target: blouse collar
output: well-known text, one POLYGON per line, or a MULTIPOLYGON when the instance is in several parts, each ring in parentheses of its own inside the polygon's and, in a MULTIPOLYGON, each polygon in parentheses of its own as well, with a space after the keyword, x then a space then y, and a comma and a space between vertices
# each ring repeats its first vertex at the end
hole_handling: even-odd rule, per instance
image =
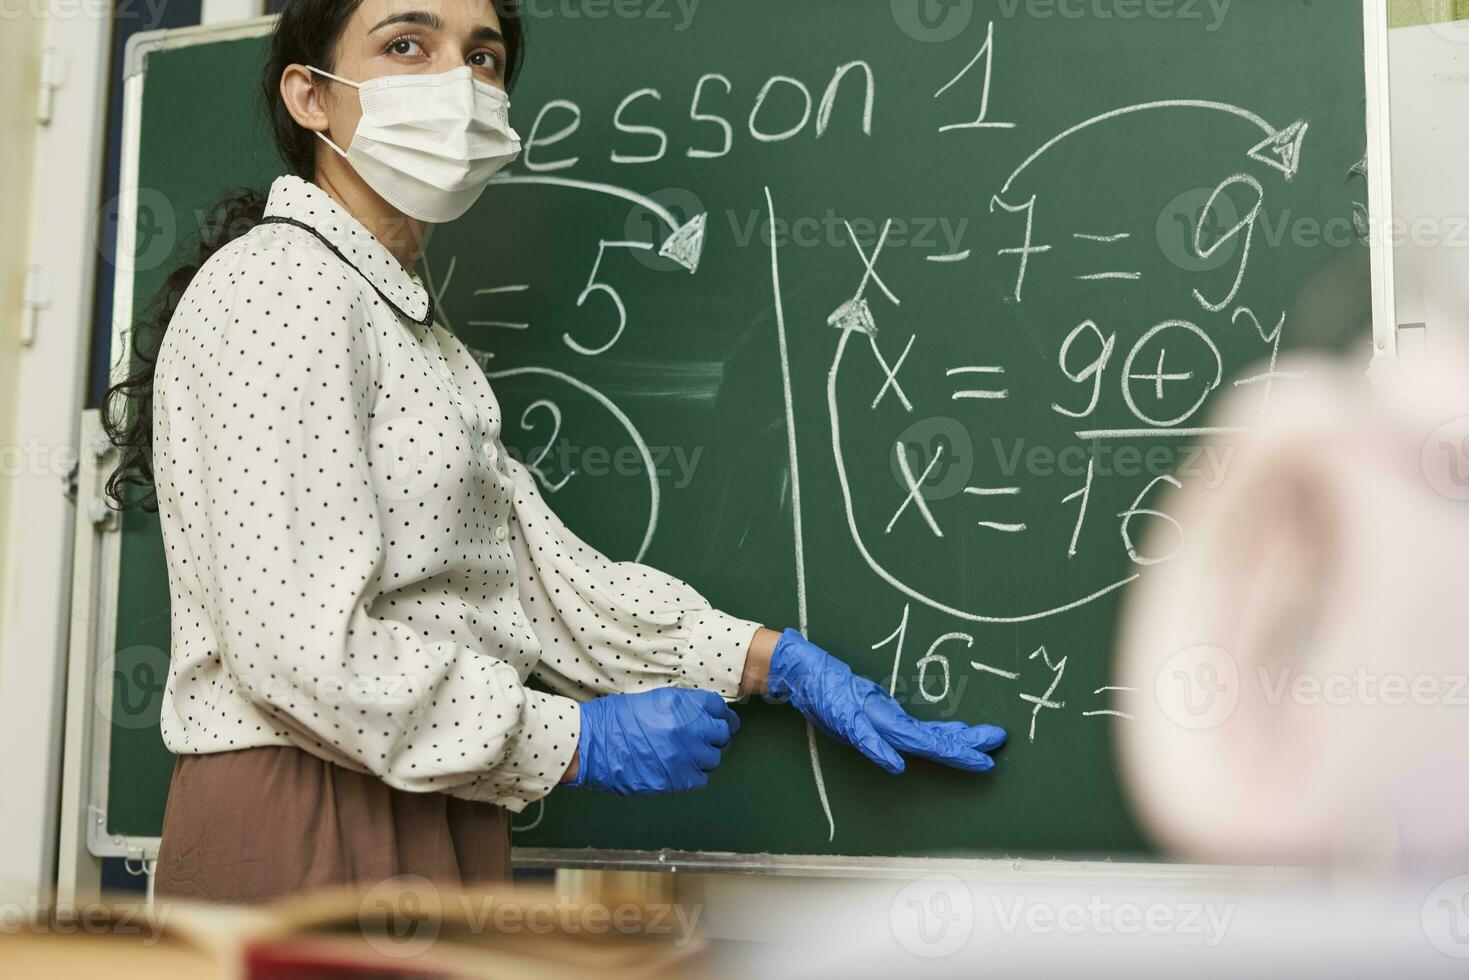
POLYGON ((412 322, 425 326, 432 323, 434 311, 431 297, 417 276, 405 270, 382 243, 317 185, 292 175, 278 177, 272 184, 265 211, 265 223, 283 223, 295 225, 315 235, 364 278, 395 311, 412 322))

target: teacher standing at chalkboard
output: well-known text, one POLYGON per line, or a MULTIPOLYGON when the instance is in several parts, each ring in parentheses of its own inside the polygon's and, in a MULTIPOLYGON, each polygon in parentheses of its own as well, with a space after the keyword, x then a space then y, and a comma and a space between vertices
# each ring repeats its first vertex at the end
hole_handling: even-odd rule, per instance
POLYGON ((413 270, 432 225, 461 218, 520 149, 505 94, 525 51, 521 24, 499 0, 289 0, 273 36, 262 87, 277 145, 291 173, 274 182, 266 200, 247 192, 224 199, 195 264, 175 272, 134 337, 134 372, 109 392, 109 430, 123 457, 110 489, 120 503, 150 488, 162 522, 170 580, 172 657, 161 730, 176 760, 163 831, 156 889, 169 896, 249 903, 310 887, 416 874, 449 883, 508 877, 509 815, 563 784, 619 794, 670 794, 703 788, 740 725, 725 701, 759 693, 786 700, 818 728, 896 774, 908 753, 972 772, 988 770, 1005 734, 994 726, 917 722, 878 686, 789 629, 782 635, 714 609, 690 586, 646 566, 611 561, 575 537, 545 504, 532 477, 500 444, 501 410, 485 376, 457 337, 435 324, 432 298, 413 270), (526 687, 532 674, 556 694, 526 687))

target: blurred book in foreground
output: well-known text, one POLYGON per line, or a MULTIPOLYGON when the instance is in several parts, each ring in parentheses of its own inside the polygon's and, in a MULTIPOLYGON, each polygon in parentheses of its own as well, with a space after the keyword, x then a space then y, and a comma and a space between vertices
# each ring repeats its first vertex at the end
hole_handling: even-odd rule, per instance
POLYGON ((464 888, 437 886, 417 877, 387 881, 368 890, 334 890, 249 908, 159 900, 151 910, 137 904, 106 903, 79 909, 35 907, 0 923, 0 977, 74 977, 105 974, 110 980, 225 977, 252 980, 286 980, 413 977, 452 980, 477 977, 542 978, 549 980, 690 975, 704 944, 692 934, 697 917, 678 906, 574 902, 546 890, 503 887, 464 888))

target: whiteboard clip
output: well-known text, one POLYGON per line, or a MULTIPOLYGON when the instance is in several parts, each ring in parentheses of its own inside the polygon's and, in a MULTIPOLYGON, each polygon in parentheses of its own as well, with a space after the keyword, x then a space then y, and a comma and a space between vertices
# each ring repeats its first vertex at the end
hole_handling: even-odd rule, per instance
POLYGON ((1408 323, 1397 325, 1397 358, 1400 372, 1411 374, 1422 369, 1428 356, 1429 332, 1427 323, 1408 323))
POLYGON ((37 266, 30 266, 27 271, 22 300, 23 311, 20 338, 20 345, 28 347, 33 346, 36 338, 41 312, 50 305, 48 279, 41 268, 37 266))
POLYGON ((65 59, 56 49, 48 47, 43 51, 39 84, 39 99, 37 111, 37 123, 42 126, 49 126, 52 120, 54 111, 55 94, 65 83, 65 59))
POLYGON ((109 531, 118 529, 117 514, 105 499, 99 498, 93 500, 88 507, 88 520, 100 531, 109 531))

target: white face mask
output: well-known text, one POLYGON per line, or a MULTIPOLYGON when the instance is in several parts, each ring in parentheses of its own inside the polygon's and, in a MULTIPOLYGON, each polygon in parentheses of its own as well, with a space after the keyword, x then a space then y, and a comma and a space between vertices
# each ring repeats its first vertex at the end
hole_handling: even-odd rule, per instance
POLYGON ((389 203, 408 216, 433 224, 459 219, 477 201, 493 176, 518 157, 522 143, 508 121, 509 99, 501 89, 474 77, 473 69, 467 65, 439 75, 390 75, 358 84, 313 67, 312 71, 358 89, 362 113, 353 141, 345 152, 322 133, 316 134, 350 163, 363 180, 389 203))

